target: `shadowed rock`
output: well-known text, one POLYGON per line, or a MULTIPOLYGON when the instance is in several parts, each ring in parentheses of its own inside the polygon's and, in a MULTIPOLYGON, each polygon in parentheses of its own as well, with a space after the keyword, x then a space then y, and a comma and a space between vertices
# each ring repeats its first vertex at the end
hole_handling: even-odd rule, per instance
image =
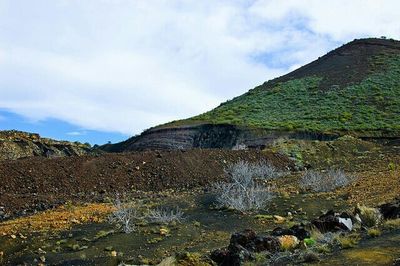
POLYGON ((400 198, 398 198, 393 202, 389 203, 379 206, 379 209, 381 213, 385 219, 393 219, 400 218, 400 198))

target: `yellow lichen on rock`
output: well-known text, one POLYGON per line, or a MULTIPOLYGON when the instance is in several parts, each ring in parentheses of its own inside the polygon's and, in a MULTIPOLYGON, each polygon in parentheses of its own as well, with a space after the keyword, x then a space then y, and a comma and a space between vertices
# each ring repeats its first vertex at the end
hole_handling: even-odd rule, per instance
POLYGON ((299 244, 299 241, 297 237, 292 235, 283 235, 278 238, 281 246, 281 249, 286 251, 287 250, 292 250, 296 248, 299 244))

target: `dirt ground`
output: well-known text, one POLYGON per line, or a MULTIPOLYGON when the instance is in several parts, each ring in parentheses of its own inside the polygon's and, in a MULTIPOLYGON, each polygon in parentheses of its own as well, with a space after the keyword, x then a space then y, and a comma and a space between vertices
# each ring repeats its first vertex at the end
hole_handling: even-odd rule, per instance
POLYGON ((223 170, 226 165, 239 160, 252 161, 266 160, 281 168, 292 167, 293 163, 286 156, 263 151, 195 150, 186 151, 155 151, 88 156, 59 158, 43 158, 39 157, 0 162, 0 211, 3 211, 3 219, 12 216, 28 214, 57 206, 71 200, 76 201, 91 202, 102 201, 108 197, 115 197, 116 193, 139 191, 158 191, 166 189, 176 189, 183 190, 204 186, 216 180, 223 178, 223 170))

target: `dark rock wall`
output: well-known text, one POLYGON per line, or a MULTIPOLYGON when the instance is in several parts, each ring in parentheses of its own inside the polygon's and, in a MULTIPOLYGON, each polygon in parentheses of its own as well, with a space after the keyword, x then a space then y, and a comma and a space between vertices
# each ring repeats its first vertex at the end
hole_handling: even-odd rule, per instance
POLYGON ((101 147, 102 150, 110 152, 138 151, 143 150, 155 150, 203 148, 218 148, 231 149, 254 148, 260 149, 277 139, 282 137, 304 139, 332 140, 337 137, 336 135, 305 133, 295 133, 274 131, 270 131, 258 129, 241 128, 233 125, 219 125, 204 124, 200 125, 173 128, 160 128, 147 130, 139 136, 133 137, 121 143, 105 145, 101 147))

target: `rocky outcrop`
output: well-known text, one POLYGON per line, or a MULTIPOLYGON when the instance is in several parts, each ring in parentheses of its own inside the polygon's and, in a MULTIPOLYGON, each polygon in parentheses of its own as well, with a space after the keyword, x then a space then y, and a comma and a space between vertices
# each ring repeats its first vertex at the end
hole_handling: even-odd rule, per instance
POLYGON ((331 210, 326 213, 322 215, 318 218, 313 220, 311 223, 314 226, 320 231, 324 233, 326 232, 347 231, 351 231, 353 226, 353 220, 355 220, 353 216, 349 214, 344 212, 342 213, 336 213, 332 210, 331 210))
POLYGON ((379 205, 379 209, 382 214, 383 218, 388 219, 395 219, 400 218, 400 198, 397 198, 392 202, 384 204, 380 206, 379 205))
POLYGON ((280 243, 278 238, 270 236, 261 236, 256 234, 253 230, 248 229, 241 232, 235 233, 231 236, 229 247, 215 250, 211 254, 211 259, 219 265, 225 266, 232 265, 242 265, 244 261, 254 260, 254 252, 258 252, 267 251, 273 253, 277 252, 281 249, 280 243))
POLYGON ((265 130, 261 129, 247 128, 232 125, 202 124, 189 126, 156 128, 145 131, 141 135, 133 137, 123 142, 115 144, 108 144, 101 147, 102 150, 109 152, 142 151, 140 150, 170 150, 200 148, 219 148, 230 149, 263 148, 268 144, 279 138, 284 137, 295 139, 332 140, 339 136, 332 134, 319 134, 295 132, 286 132, 265 130))
POLYGON ((42 138, 37 134, 18 131, 0 131, 0 160, 13 160, 22 158, 38 156, 47 157, 58 157, 80 155, 87 154, 92 150, 90 145, 77 142, 58 141, 46 138, 42 138))

